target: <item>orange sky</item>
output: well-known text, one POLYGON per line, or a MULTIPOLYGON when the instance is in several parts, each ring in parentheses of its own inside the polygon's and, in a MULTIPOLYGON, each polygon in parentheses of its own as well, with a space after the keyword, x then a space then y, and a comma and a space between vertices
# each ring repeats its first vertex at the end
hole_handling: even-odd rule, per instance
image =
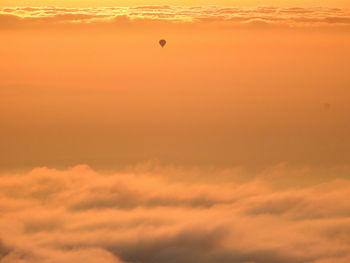
POLYGON ((140 8, 88 9, 30 8, 0 9, 2 47, 0 54, 3 59, 0 65, 2 93, 0 109, 3 126, 0 133, 3 140, 0 154, 3 167, 30 167, 38 165, 63 166, 80 163, 86 163, 100 168, 131 164, 152 159, 182 164, 243 165, 250 167, 263 167, 284 162, 300 165, 308 164, 333 166, 349 163, 350 134, 348 92, 349 80, 349 13, 343 10, 324 8, 305 9, 301 8, 258 8, 254 9, 203 7, 194 9, 169 7, 140 8), (159 38, 165 38, 169 41, 165 49, 159 49, 159 38))
POLYGON ((214 6, 208 6, 209 2, 83 1, 1 1, 0 13, 0 263, 253 263, 350 263, 350 202, 350 92, 350 12, 345 1, 278 1, 278 6, 272 1, 216 1, 214 6), (163 49, 159 44, 161 38, 168 42, 163 49))
POLYGON ((214 0, 186 0, 188 1, 180 0, 1 0, 0 6, 59 6, 80 7, 103 6, 124 6, 147 5, 169 5, 192 6, 212 5, 249 7, 256 6, 264 6, 268 5, 290 7, 320 7, 318 6, 349 8, 350 4, 348 0, 214 0))

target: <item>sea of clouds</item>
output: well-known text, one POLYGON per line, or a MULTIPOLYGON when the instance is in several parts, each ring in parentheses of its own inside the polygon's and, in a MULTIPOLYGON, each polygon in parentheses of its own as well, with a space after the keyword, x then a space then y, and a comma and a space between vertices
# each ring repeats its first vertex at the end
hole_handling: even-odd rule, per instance
POLYGON ((152 263, 215 263, 219 262, 252 263, 345 263, 350 261, 350 182, 347 178, 349 166, 331 169, 291 168, 284 164, 254 173, 238 168, 205 170, 198 168, 181 168, 173 166, 165 167, 157 165, 132 167, 122 171, 96 172, 84 164, 64 170, 58 170, 44 167, 21 173, 3 172, 0 177, 0 263, 7 263, 110 263, 115 262, 152 263))

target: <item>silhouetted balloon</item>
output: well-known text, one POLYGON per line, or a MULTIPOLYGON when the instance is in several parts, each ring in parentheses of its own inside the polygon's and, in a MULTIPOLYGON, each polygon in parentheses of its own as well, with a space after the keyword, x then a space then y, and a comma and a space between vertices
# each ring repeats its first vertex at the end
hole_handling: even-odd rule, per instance
POLYGON ((166 43, 166 40, 162 39, 159 41, 159 44, 162 46, 160 47, 164 47, 166 43))
POLYGON ((324 110, 327 111, 329 111, 331 107, 331 104, 327 103, 323 103, 325 104, 322 106, 324 106, 324 110))

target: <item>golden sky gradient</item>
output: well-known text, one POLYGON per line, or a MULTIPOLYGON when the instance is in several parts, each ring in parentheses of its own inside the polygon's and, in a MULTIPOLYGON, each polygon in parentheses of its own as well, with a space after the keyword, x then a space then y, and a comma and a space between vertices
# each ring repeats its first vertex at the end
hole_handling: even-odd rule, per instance
POLYGON ((153 7, 106 8, 0 8, 2 50, 0 113, 3 125, 0 133, 2 138, 1 167, 32 167, 38 165, 64 166, 85 163, 100 168, 131 164, 157 158, 168 163, 260 167, 286 162, 298 165, 310 164, 320 166, 344 165, 349 161, 350 131, 348 94, 350 61, 349 42, 350 15, 347 10, 327 8, 282 8, 262 7, 258 8, 178 7, 153 7), (161 50, 158 42, 161 37, 168 40, 166 47, 161 50))
POLYGON ((124 6, 147 5, 162 5, 185 6, 198 6, 209 5, 230 6, 251 7, 271 5, 273 6, 294 7, 318 7, 320 6, 331 7, 350 8, 350 4, 348 0, 214 0, 190 0, 186 1, 182 0, 1 0, 0 6, 53 6, 76 7, 114 6, 124 6))
POLYGON ((1 0, 0 8, 0 263, 346 263, 350 262, 350 91, 350 14, 348 1, 204 1, 33 1, 1 0), (166 39, 167 43, 162 49, 159 39, 166 39))

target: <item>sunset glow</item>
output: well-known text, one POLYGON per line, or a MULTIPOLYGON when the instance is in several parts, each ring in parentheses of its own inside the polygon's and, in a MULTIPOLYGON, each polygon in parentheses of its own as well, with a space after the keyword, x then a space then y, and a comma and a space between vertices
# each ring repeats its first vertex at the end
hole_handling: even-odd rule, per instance
POLYGON ((77 7, 93 7, 100 6, 98 7, 133 6, 156 5, 187 6, 234 6, 247 7, 268 6, 291 7, 334 7, 350 8, 350 4, 348 0, 321 0, 323 1, 315 0, 214 0, 162 0, 1 0, 1 6, 30 6, 34 7, 43 6, 77 7))
POLYGON ((187 1, 115 0, 36 0, 1 0, 0 9, 0 263, 350 263, 350 257, 350 58, 350 1, 278 0, 187 1))

